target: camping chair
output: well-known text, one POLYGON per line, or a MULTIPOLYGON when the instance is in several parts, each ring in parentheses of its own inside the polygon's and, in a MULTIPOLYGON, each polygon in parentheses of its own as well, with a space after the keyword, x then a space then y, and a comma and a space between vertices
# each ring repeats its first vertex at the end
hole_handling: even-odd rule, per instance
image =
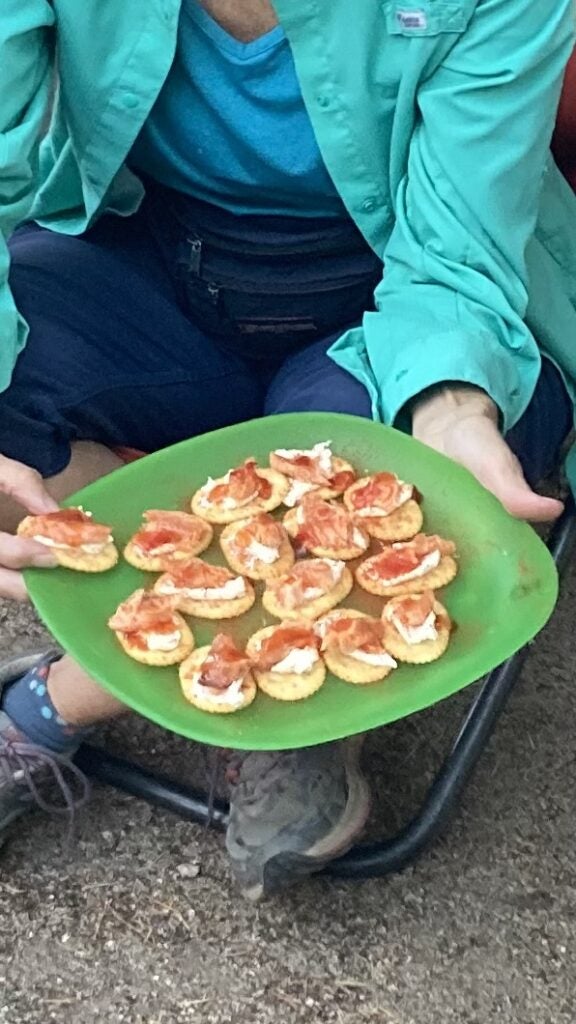
MULTIPOLYGON (((355 878, 381 876, 404 867, 418 856, 437 836, 446 824, 464 787, 492 732, 509 694, 519 678, 528 650, 526 646, 485 677, 471 702, 449 752, 435 776, 417 812, 397 834, 378 842, 357 846, 324 870, 332 876, 355 878)), ((75 759, 80 768, 93 778, 172 811, 191 821, 225 827, 227 819, 227 806, 221 801, 210 802, 205 794, 90 745, 84 744, 75 759)), ((576 188, 576 102, 571 102, 576 96, 576 53, 568 67, 553 149, 557 160, 570 183, 576 188)), ((576 508, 570 496, 563 514, 550 533, 548 545, 561 579, 567 569, 576 539, 576 508)))

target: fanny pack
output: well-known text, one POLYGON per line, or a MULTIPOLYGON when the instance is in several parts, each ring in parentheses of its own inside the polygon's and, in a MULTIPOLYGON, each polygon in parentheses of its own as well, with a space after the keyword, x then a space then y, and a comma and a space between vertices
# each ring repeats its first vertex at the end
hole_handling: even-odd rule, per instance
POLYGON ((192 198, 153 182, 146 181, 147 195, 145 203, 151 229, 174 278, 183 310, 204 332, 218 339, 221 346, 248 358, 277 360, 280 356, 359 322, 364 312, 374 308, 374 290, 382 275, 382 264, 350 218, 321 218, 238 215, 192 198))

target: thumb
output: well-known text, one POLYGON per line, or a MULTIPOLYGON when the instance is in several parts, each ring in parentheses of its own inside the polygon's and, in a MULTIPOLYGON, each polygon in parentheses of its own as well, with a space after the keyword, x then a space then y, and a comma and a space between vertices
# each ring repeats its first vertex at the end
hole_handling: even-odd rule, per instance
POLYGON ((549 522, 555 520, 562 513, 564 506, 561 501, 540 495, 531 489, 524 476, 520 463, 512 453, 504 441, 500 439, 501 450, 491 463, 479 477, 482 483, 495 494, 509 513, 517 518, 533 522, 549 522))

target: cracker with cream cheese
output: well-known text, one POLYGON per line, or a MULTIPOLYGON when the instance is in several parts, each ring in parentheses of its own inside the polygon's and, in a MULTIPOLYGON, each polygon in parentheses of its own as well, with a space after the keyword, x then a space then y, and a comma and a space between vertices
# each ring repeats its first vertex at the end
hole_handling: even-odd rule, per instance
POLYGON ((230 567, 236 572, 254 580, 264 580, 278 577, 289 571, 294 563, 295 555, 288 536, 282 524, 267 513, 260 513, 255 516, 229 524, 223 530, 220 537, 220 545, 230 567))
POLYGON ((306 699, 318 691, 325 681, 326 672, 324 663, 318 652, 318 639, 310 624, 287 621, 275 626, 265 627, 254 634, 247 643, 247 654, 252 658, 254 665, 254 674, 259 689, 274 699, 288 702, 306 699))
POLYGON ((51 513, 34 516, 26 516, 20 523, 16 531, 19 536, 32 539, 48 548, 60 566, 84 573, 98 573, 108 571, 118 563, 118 552, 111 535, 110 527, 94 522, 92 515, 81 508, 63 508, 51 513))
POLYGON ((193 495, 191 506, 194 513, 209 522, 217 524, 227 524, 263 512, 272 511, 281 504, 289 488, 287 481, 281 474, 271 469, 258 467, 254 459, 247 459, 243 465, 231 470, 221 478, 210 480, 193 495))
POLYGON ((213 714, 229 714, 246 709, 254 700, 258 691, 252 671, 250 658, 237 648, 233 640, 224 634, 218 634, 211 644, 197 649, 180 665, 179 672, 181 689, 185 699, 202 711, 213 714))

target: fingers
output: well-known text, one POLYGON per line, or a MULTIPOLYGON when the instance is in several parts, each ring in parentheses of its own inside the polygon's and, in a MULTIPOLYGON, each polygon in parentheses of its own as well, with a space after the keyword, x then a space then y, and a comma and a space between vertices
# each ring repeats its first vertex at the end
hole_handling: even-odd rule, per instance
POLYGON ((46 489, 43 479, 37 471, 20 463, 0 455, 0 492, 7 495, 32 514, 41 514, 54 511, 58 508, 58 504, 50 495, 46 489))
POLYGON ((0 566, 10 570, 16 570, 28 567, 55 567, 58 563, 53 553, 41 544, 29 539, 0 532, 0 566))
POLYGON ((523 485, 504 490, 500 494, 495 487, 494 492, 510 514, 517 518, 526 520, 530 522, 552 522, 560 516, 564 508, 563 502, 559 500, 542 496, 532 491, 524 480, 523 485))
POLYGON ((0 568, 0 596, 11 600, 22 601, 28 600, 28 597, 22 574, 14 571, 0 568))

